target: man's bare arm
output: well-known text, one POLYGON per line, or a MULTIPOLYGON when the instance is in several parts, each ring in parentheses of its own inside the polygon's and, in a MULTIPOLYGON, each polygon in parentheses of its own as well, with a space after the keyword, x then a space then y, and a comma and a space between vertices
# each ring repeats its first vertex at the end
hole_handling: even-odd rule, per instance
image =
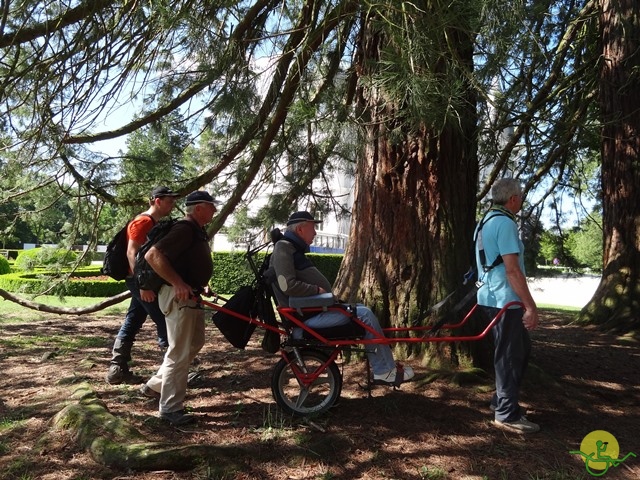
MULTIPOLYGON (((137 253, 140 249, 142 245, 135 241, 131 239, 129 239, 127 247, 127 258, 130 266, 131 272, 134 272, 135 258, 137 253)), ((146 302, 153 302, 156 297, 155 292, 148 290, 140 289, 139 291, 141 299, 146 302)))
POLYGON ((127 246, 127 257, 131 271, 134 272, 135 258, 137 253, 141 247, 141 245, 135 241, 129 238, 127 246))

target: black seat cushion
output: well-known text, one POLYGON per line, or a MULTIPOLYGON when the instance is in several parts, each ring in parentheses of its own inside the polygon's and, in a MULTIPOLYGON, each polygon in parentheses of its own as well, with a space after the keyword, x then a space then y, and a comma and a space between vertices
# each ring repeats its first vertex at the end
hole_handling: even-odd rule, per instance
MULTIPOLYGON (((350 322, 347 324, 333 327, 323 328, 314 328, 313 330, 323 337, 329 339, 344 339, 361 338, 364 336, 365 330, 362 326, 354 322, 350 322)), ((305 330, 303 330, 303 338, 308 339, 316 339, 315 337, 305 330)))

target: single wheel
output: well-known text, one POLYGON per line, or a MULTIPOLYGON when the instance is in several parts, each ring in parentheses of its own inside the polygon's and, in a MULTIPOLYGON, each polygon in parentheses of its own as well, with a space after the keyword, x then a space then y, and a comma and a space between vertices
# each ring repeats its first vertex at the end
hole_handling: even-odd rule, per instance
POLYGON ((300 355, 302 362, 297 361, 293 353, 290 354, 291 363, 287 363, 284 358, 277 363, 274 369, 271 383, 273 395, 278 405, 284 410, 295 415, 304 416, 325 412, 336 402, 340 395, 342 386, 342 376, 337 365, 332 361, 322 370, 329 357, 324 353, 314 350, 301 350, 300 355))

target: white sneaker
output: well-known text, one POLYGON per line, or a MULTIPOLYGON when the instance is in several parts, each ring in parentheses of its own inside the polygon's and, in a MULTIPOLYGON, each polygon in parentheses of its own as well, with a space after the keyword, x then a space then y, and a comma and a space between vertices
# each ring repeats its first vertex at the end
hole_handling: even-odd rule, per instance
MULTIPOLYGON (((383 374, 374 374, 374 381, 377 381, 391 384, 395 384, 396 380, 397 368, 395 368, 383 374)), ((403 372, 403 377, 400 383, 406 382, 412 379, 415 375, 414 371, 411 366, 402 366, 403 372)))
POLYGON ((530 421, 523 415, 519 420, 508 422, 503 422, 496 420, 493 421, 497 426, 513 431, 521 433, 532 433, 537 432, 541 429, 539 425, 530 421))

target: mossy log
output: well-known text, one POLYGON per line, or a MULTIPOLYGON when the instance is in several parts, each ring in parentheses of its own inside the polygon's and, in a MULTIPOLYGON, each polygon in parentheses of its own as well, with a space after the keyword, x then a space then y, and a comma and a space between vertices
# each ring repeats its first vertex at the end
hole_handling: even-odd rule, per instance
POLYGON ((208 445, 178 445, 146 441, 141 433, 123 420, 111 414, 104 403, 97 396, 87 383, 77 385, 71 396, 72 401, 61 410, 53 419, 53 429, 70 431, 73 438, 81 449, 86 450, 96 462, 111 468, 141 471, 168 470, 181 471, 190 470, 207 464, 215 466, 216 470, 229 472, 242 470, 242 465, 238 463, 238 447, 224 447, 208 445))

